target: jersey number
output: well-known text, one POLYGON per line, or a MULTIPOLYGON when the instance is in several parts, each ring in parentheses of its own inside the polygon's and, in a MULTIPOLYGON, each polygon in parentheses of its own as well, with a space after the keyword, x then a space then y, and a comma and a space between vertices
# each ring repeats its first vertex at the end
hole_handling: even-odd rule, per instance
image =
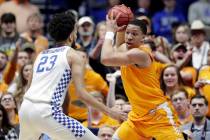
POLYGON ((38 65, 36 72, 38 73, 39 72, 49 71, 54 67, 57 57, 57 55, 54 55, 50 57, 46 56, 41 57, 40 62, 38 65))

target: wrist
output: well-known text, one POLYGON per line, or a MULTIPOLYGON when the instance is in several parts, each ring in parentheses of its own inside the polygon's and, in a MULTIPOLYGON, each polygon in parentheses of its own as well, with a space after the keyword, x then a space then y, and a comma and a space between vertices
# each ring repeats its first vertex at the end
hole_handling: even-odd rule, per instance
POLYGON ((108 39, 114 41, 114 39, 115 33, 111 31, 107 31, 105 35, 105 39, 108 39))

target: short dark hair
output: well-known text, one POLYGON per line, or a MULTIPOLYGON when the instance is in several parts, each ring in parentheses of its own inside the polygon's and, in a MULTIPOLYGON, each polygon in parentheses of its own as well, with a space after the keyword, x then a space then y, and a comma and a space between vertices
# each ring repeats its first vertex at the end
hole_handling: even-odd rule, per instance
POLYGON ((191 104, 193 99, 204 99, 205 105, 208 106, 208 101, 205 97, 205 96, 198 94, 197 94, 191 98, 190 103, 191 104))
POLYGON ((143 33, 144 34, 146 35, 147 31, 147 29, 146 22, 143 20, 133 19, 135 20, 130 21, 129 24, 135 25, 139 27, 143 33))
POLYGON ((72 14, 66 13, 58 13, 60 14, 55 14, 53 18, 50 22, 48 28, 48 30, 52 38, 56 40, 54 41, 60 42, 58 41, 63 41, 67 40, 70 34, 71 34, 75 27, 75 18, 72 14))
POLYGON ((14 14, 12 13, 4 13, 1 17, 1 23, 16 23, 16 18, 14 14))

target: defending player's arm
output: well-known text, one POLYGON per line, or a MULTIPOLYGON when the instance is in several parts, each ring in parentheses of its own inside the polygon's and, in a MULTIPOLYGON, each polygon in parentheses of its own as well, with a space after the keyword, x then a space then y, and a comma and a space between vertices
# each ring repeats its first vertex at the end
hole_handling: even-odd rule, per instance
POLYGON ((126 120, 126 114, 125 114, 122 112, 117 112, 110 109, 103 104, 97 101, 95 98, 88 94, 89 93, 85 90, 84 83, 84 79, 83 81, 84 75, 84 70, 85 62, 85 58, 75 53, 72 53, 71 56, 72 71, 73 81, 76 87, 77 94, 80 99, 87 104, 92 106, 100 110, 106 114, 114 118, 114 119, 121 120, 126 120))

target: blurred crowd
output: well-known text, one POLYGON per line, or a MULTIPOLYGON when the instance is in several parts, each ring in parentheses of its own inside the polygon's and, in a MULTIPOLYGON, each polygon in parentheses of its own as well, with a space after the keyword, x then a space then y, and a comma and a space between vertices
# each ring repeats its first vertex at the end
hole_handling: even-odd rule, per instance
MULTIPOLYGON (((155 59, 161 65, 165 66, 163 71, 156 71, 160 76, 160 86, 165 95, 172 104, 180 122, 183 133, 196 140, 210 139, 210 108, 208 104, 210 101, 210 6, 210 0, 191 0, 187 1, 173 0, 161 0, 163 7, 155 11, 153 8, 155 2, 152 0, 137 0, 133 4, 132 10, 136 18, 140 20, 144 20, 147 25, 147 36, 143 42, 150 48, 155 59)), ((22 102, 24 94, 28 88, 28 84, 32 75, 32 69, 34 60, 39 53, 44 50, 53 47, 54 43, 52 39, 44 29, 47 27, 46 20, 46 15, 42 12, 41 7, 27 0, 0 0, 0 85, 0 139, 11 140, 17 140, 19 135, 18 116, 18 110, 22 102)), ((106 31, 106 23, 105 19, 107 11, 115 5, 122 4, 124 1, 116 0, 89 0, 82 1, 78 7, 67 11, 72 13, 78 18, 78 39, 72 47, 85 54, 87 59, 84 78, 87 91, 99 101, 110 107, 122 110, 127 113, 132 109, 124 92, 120 75, 120 71, 118 67, 107 67, 100 63, 100 54, 106 31)), ((65 113, 81 122, 102 140, 111 140, 112 136, 121 123, 107 116, 100 111, 86 105, 77 98, 74 84, 70 83, 67 96, 63 106, 65 113)), ((44 134, 40 136, 40 140, 51 140, 48 136, 44 134)))

